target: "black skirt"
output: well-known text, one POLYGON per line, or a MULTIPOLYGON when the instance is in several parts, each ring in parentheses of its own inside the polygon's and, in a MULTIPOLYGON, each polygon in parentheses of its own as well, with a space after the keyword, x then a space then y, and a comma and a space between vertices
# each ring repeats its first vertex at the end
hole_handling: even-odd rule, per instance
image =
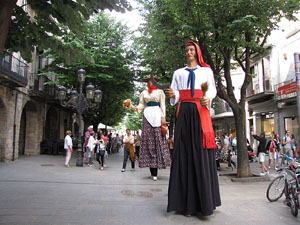
POLYGON ((215 149, 203 149, 201 122, 197 108, 195 103, 182 102, 175 127, 173 159, 172 160, 171 171, 169 183, 168 198, 168 205, 167 212, 174 211, 181 213, 188 213, 188 214, 200 212, 204 216, 211 215, 216 207, 221 205, 220 193, 215 156, 215 149))

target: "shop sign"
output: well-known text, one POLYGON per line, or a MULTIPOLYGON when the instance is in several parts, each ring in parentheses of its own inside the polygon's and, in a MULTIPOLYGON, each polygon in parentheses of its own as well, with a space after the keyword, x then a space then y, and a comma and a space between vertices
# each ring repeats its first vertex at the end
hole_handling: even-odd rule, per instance
POLYGON ((279 87, 278 90, 278 96, 279 96, 292 93, 295 92, 296 92, 296 81, 295 81, 293 82, 292 82, 283 86, 279 87))

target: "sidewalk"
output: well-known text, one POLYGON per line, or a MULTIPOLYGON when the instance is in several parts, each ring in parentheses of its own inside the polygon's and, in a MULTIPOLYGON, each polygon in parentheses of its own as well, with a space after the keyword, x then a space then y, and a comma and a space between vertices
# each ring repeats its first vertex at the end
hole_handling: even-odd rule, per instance
POLYGON ((269 182, 252 182, 246 183, 232 182, 228 176, 219 176, 222 205, 216 209, 213 215, 205 218, 196 216, 188 217, 173 213, 166 213, 169 173, 170 169, 159 170, 158 181, 149 180, 150 174, 148 167, 141 169, 137 167, 135 172, 129 170, 130 163, 128 161, 126 173, 121 171, 123 152, 111 155, 103 172, 96 167, 75 167, 76 159, 72 158, 70 168, 64 168, 64 156, 56 156, 44 155, 28 157, 22 157, 16 161, 8 163, 0 163, 0 224, 32 224, 36 225, 45 224, 53 225, 78 224, 83 225, 96 224, 139 225, 144 224, 148 225, 159 224, 165 225, 190 224, 203 224, 218 225, 222 224, 239 225, 251 225, 255 224, 262 225, 292 225, 300 224, 300 219, 292 216, 288 207, 283 204, 283 199, 273 203, 268 202, 265 196, 266 189, 269 182))
MULTIPOLYGON (((222 170, 218 171, 220 176, 231 176, 231 180, 234 182, 257 182, 264 181, 268 182, 275 178, 279 174, 275 171, 274 166, 272 161, 271 166, 271 168, 268 168, 268 157, 266 157, 265 164, 267 167, 269 172, 270 173, 263 176, 260 175, 261 171, 261 167, 259 163, 260 162, 253 162, 249 163, 251 172, 253 175, 253 177, 237 179, 234 179, 237 172, 237 169, 233 167, 234 168, 229 168, 227 167, 227 163, 221 163, 221 169, 222 170)), ((234 154, 232 158, 234 162, 237 162, 237 156, 235 155, 234 154)))

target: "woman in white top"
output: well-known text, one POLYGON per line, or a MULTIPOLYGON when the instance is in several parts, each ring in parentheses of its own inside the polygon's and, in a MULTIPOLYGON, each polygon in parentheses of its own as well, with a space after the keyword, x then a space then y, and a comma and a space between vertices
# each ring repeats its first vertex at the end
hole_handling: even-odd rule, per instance
POLYGON ((64 141, 64 149, 66 150, 65 167, 69 167, 69 162, 71 158, 71 154, 73 151, 73 146, 71 136, 72 133, 69 129, 68 131, 67 129, 66 134, 64 141))
MULTIPOLYGON (((153 84, 149 75, 144 80, 148 85, 148 89, 143 91, 140 96, 139 104, 137 107, 133 107, 133 111, 144 112, 142 128, 141 141, 139 159, 139 167, 150 167, 151 177, 155 182, 157 179, 157 174, 158 168, 160 169, 168 167, 171 163, 166 137, 162 137, 161 125, 166 123, 165 95, 163 90, 157 89, 153 84)), ((157 80, 159 78, 154 78, 157 80)))
POLYGON ((88 166, 92 166, 93 164, 94 151, 95 147, 98 142, 95 138, 94 139, 95 135, 94 131, 91 131, 90 134, 89 140, 87 146, 89 150, 90 155, 89 162, 88 166))

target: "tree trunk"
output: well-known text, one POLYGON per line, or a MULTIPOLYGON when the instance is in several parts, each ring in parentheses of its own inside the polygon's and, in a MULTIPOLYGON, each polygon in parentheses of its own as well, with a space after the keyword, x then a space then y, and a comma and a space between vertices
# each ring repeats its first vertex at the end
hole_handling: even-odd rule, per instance
POLYGON ((11 21, 11 17, 13 13, 13 9, 15 8, 17 0, 0 0, 0 32, 0 56, 3 52, 4 48, 8 32, 10 23, 11 21))
POLYGON ((245 131, 246 124, 245 117, 245 109, 243 108, 244 109, 235 110, 233 111, 237 111, 235 114, 236 131, 237 137, 237 177, 239 178, 252 176, 252 174, 250 168, 248 155, 247 142, 245 131))

